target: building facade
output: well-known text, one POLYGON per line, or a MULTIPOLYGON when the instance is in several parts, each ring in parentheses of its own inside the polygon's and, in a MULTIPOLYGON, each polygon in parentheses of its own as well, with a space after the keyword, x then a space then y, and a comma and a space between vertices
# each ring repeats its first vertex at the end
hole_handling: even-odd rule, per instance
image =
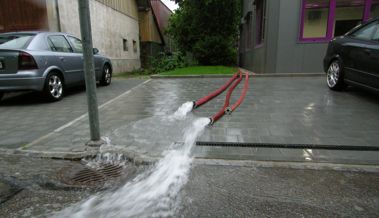
MULTIPOLYGON (((89 0, 93 46, 99 49, 100 53, 110 58, 113 66, 113 74, 119 74, 141 68, 139 41, 139 22, 137 1, 133 0, 115 0, 111 1, 105 0, 89 0)), ((78 0, 56 0, 54 1, 46 1, 48 9, 49 30, 54 31, 59 31, 71 34, 79 37, 81 36, 79 19, 78 0)))
POLYGON ((323 72, 322 61, 326 53, 328 42, 333 38, 344 34, 352 28, 369 19, 374 17, 379 16, 379 0, 262 0, 242 0, 239 51, 239 65, 244 68, 260 73, 318 73, 323 72))
POLYGON ((176 48, 173 42, 173 38, 171 36, 164 34, 165 29, 168 23, 168 18, 173 12, 163 3, 159 0, 145 0, 145 3, 139 5, 138 10, 140 21, 141 48, 141 60, 143 68, 150 68, 151 59, 148 57, 156 57, 159 52, 164 52, 167 54, 169 54, 176 50, 176 48))
MULTIPOLYGON (((119 74, 132 71, 141 67, 140 54, 140 39, 138 9, 138 5, 142 0, 89 0, 93 46, 99 49, 100 53, 110 58, 113 66, 113 74, 119 74)), ((81 38, 78 5, 78 0, 20 0, 18 1, 2 1, 2 7, 0 7, 0 33, 5 32, 10 32, 36 30, 58 31, 68 33, 81 38)))

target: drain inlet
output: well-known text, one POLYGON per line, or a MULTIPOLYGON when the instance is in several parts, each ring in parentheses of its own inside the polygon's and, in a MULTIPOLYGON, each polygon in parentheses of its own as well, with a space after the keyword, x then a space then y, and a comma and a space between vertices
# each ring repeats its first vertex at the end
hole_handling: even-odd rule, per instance
POLYGON ((59 173, 61 179, 64 183, 72 185, 87 186, 95 186, 102 185, 109 181, 115 181, 120 179, 125 178, 131 174, 135 170, 131 163, 127 165, 121 165, 115 164, 117 165, 107 163, 105 164, 100 164, 95 168, 89 167, 80 163, 75 163, 61 169, 60 174, 59 173))

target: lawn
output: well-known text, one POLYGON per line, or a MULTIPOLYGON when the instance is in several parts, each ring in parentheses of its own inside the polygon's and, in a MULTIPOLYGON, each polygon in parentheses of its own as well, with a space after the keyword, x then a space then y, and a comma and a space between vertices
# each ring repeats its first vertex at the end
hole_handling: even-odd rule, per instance
POLYGON ((192 67, 188 67, 175 70, 159 74, 160 75, 200 75, 219 74, 233 74, 238 73, 238 70, 234 69, 236 68, 221 66, 194 66, 192 67))
MULTIPOLYGON (((175 70, 159 74, 157 75, 205 75, 214 74, 212 75, 219 74, 232 74, 239 73, 237 72, 239 71, 232 67, 218 66, 195 66, 191 67, 188 67, 175 70)), ((119 77, 133 79, 144 79, 148 78, 151 74, 146 71, 142 70, 134 70, 133 72, 129 72, 122 74, 118 75, 114 75, 114 77, 119 77)))

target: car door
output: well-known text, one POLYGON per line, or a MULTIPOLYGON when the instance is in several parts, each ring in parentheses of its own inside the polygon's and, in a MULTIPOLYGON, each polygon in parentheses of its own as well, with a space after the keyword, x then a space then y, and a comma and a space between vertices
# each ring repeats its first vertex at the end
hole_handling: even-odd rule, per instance
POLYGON ((367 73, 367 60, 368 62, 367 53, 367 46, 370 42, 372 34, 376 27, 377 22, 373 22, 366 25, 352 33, 348 35, 348 42, 344 45, 348 47, 347 48, 348 62, 346 62, 345 71, 345 79, 355 82, 363 84, 368 84, 366 83, 370 81, 370 77, 367 73))
POLYGON ((369 86, 374 88, 379 89, 379 24, 377 24, 376 27, 375 31, 373 34, 373 36, 370 41, 366 44, 365 51, 365 72, 367 79, 365 84, 369 86))
POLYGON ((64 71, 65 77, 65 84, 68 85, 79 83, 84 81, 83 68, 83 63, 79 54, 74 52, 71 46, 63 35, 49 35, 47 38, 48 43, 53 53, 56 58, 59 65, 64 71))
MULTIPOLYGON (((78 39, 72 36, 68 36, 68 38, 70 42, 73 46, 76 52, 80 55, 82 61, 83 59, 83 49, 81 40, 78 39)), ((103 58, 100 56, 102 55, 94 54, 94 64, 96 76, 97 80, 100 80, 101 70, 102 70, 103 58)), ((84 63, 83 65, 83 76, 84 74, 84 63)))

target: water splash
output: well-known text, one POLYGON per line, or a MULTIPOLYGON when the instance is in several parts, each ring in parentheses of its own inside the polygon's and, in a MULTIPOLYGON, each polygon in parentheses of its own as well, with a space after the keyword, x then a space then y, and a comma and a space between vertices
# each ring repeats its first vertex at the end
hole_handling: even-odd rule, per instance
MULTIPOLYGON (((103 134, 110 139, 113 145, 129 145, 135 141, 138 145, 138 146, 148 150, 155 146, 157 142, 165 144, 165 150, 172 142, 181 141, 182 139, 183 131, 188 128, 192 124, 196 117, 191 113, 193 102, 187 102, 179 107, 177 111, 169 115, 163 116, 157 116, 151 117, 134 122, 130 122, 122 125, 113 127, 103 134)), ((100 148, 104 150, 107 145, 100 148)))
POLYGON ((187 114, 192 110, 193 106, 193 102, 186 102, 180 107, 178 109, 173 115, 169 116, 168 115, 168 119, 175 120, 184 120, 187 114))
MULTIPOLYGON (((196 137, 200 135, 209 123, 209 118, 197 118, 189 127, 185 129, 182 139, 182 143, 172 145, 170 149, 165 151, 162 159, 158 162, 149 170, 139 175, 132 181, 127 183, 117 191, 94 195, 85 201, 67 208, 54 216, 56 217, 156 217, 165 217, 174 216, 180 209, 181 196, 178 194, 181 188, 187 183, 190 167, 193 159, 190 155, 192 147, 195 143, 196 137)), ((191 110, 186 102, 181 108, 170 117, 172 119, 183 119, 190 110, 191 110)))

